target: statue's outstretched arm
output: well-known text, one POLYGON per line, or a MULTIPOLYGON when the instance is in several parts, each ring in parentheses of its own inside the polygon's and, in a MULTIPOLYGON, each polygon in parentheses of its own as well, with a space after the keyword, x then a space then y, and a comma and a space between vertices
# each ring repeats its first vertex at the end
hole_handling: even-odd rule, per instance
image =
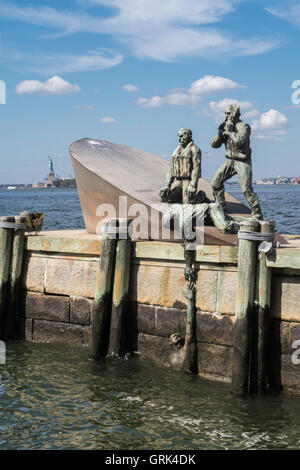
POLYGON ((222 146, 223 142, 223 137, 219 135, 218 135, 212 140, 211 145, 214 148, 220 148, 222 146))
POLYGON ((220 148, 224 142, 224 140, 223 134, 225 127, 225 123, 223 123, 219 126, 218 131, 218 135, 212 140, 211 145, 214 148, 220 148))

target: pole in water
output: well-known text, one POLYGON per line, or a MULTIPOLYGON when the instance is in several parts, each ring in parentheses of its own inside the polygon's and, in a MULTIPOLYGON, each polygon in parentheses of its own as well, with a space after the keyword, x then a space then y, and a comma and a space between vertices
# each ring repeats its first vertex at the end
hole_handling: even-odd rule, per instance
MULTIPOLYGON (((251 370, 252 370, 250 387, 252 392, 265 392, 267 389, 267 352, 269 333, 270 314, 271 294, 271 283, 272 273, 271 269, 266 266, 267 253, 259 248, 259 254, 257 268, 256 283, 255 296, 257 312, 256 321, 257 324, 255 330, 257 337, 253 339, 253 343, 251 365, 251 370)), ((267 234, 274 233, 275 229, 275 221, 260 221, 261 233, 267 234)), ((272 250, 271 243, 270 246, 272 250)))
POLYGON ((196 288, 195 286, 197 278, 197 272, 194 264, 195 262, 195 249, 188 249, 190 243, 185 240, 184 245, 184 254, 186 265, 185 269, 186 291, 184 295, 187 300, 187 310, 186 325, 185 340, 183 354, 182 368, 188 372, 195 373, 197 372, 197 349, 196 326, 196 288))
MULTIPOLYGON (((235 313, 234 336, 233 359, 232 386, 232 392, 236 394, 244 394, 248 392, 249 382, 249 368, 251 344, 251 325, 254 302, 254 296, 256 273, 257 245, 257 241, 252 240, 240 239, 239 244, 238 269, 238 282, 235 313)), ((241 222, 240 228, 240 232, 257 232, 259 225, 258 221, 251 219, 250 220, 241 222)))
POLYGON ((92 312, 92 339, 91 358, 96 360, 105 357, 107 352, 109 336, 109 328, 111 309, 111 303, 113 283, 114 263, 116 240, 116 219, 107 220, 103 225, 103 230, 101 242, 101 250, 96 282, 94 302, 92 312))
POLYGON ((119 219, 119 229, 115 267, 112 305, 111 320, 108 356, 121 356, 124 352, 125 330, 125 316, 129 290, 131 255, 131 240, 128 234, 128 228, 132 219, 119 219))
POLYGON ((20 298, 22 279, 22 272, 24 248, 24 242, 26 223, 26 217, 17 216, 14 218, 16 224, 24 225, 24 228, 16 228, 13 232, 13 237, 11 261, 10 276, 10 285, 8 293, 7 306, 7 311, 4 324, 4 340, 6 341, 13 338, 16 332, 16 318, 20 302, 20 298))
POLYGON ((7 300, 9 292, 9 279, 10 271, 11 255, 13 239, 13 234, 14 228, 10 227, 10 224, 14 224, 16 218, 12 217, 1 217, 0 220, 0 339, 3 339, 4 333, 5 319, 7 304, 7 300))

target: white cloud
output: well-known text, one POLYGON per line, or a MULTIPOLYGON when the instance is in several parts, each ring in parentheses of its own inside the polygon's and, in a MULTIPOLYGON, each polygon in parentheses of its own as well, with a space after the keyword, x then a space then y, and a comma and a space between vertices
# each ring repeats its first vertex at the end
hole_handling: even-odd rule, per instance
POLYGON ((69 54, 55 54, 51 55, 45 54, 38 56, 31 55, 30 57, 24 57, 24 60, 28 62, 30 61, 32 65, 28 66, 28 69, 33 72, 42 74, 79 72, 84 71, 93 71, 107 69, 119 65, 123 60, 123 54, 116 54, 111 51, 93 50, 81 55, 69 54))
POLYGON ((73 85, 65 80, 58 76, 54 76, 45 82, 43 82, 36 80, 27 80, 22 82, 17 85, 16 89, 16 93, 20 95, 25 94, 30 94, 34 93, 58 95, 73 93, 79 92, 81 88, 77 85, 73 85))
POLYGON ((230 13, 234 10, 234 6, 235 0, 215 0, 212 2, 209 0, 172 0, 172 2, 162 2, 159 0, 83 0, 82 3, 86 3, 113 6, 120 10, 117 18, 121 17, 127 20, 129 17, 132 19, 133 27, 140 22, 142 22, 139 28, 143 28, 145 23, 150 22, 165 22, 167 20, 171 22, 198 24, 199 22, 203 24, 214 23, 221 20, 224 15, 230 13))
POLYGON ((164 97, 156 96, 149 98, 140 98, 136 101, 138 105, 148 108, 160 107, 165 105, 188 106, 194 106, 201 102, 204 96, 215 93, 223 92, 234 89, 243 88, 243 86, 227 78, 214 76, 205 76, 191 83, 190 88, 185 91, 176 93, 171 93, 164 97))
POLYGON ((123 90, 129 92, 138 92, 139 90, 139 89, 136 85, 130 84, 126 84, 121 87, 122 89, 123 90))
POLYGON ((111 117, 104 117, 100 119, 100 122, 103 123, 114 123, 118 121, 115 118, 111 117))
POLYGON ((300 3, 298 2, 293 2, 289 1, 285 3, 284 7, 272 7, 266 8, 266 12, 267 11, 273 15, 282 19, 290 22, 297 25, 298 26, 300 26, 300 3))
POLYGON ((193 82, 189 90, 191 94, 195 94, 203 96, 218 92, 230 91, 239 88, 244 88, 243 86, 238 84, 230 79, 218 76, 211 76, 207 75, 200 79, 193 82))
POLYGON ((138 98, 135 102, 139 105, 146 108, 155 108, 160 107, 165 105, 186 106, 193 106, 199 103, 199 101, 202 99, 198 96, 187 93, 173 93, 163 97, 158 96, 154 96, 151 98, 138 98))
POLYGON ((2 18, 9 18, 28 23, 57 29, 56 36, 82 32, 111 35, 115 40, 129 48, 134 56, 142 58, 150 58, 162 61, 173 61, 180 57, 193 57, 244 56, 264 53, 278 46, 279 42, 276 38, 267 38, 251 37, 247 39, 240 39, 215 27, 215 23, 220 23, 224 16, 233 12, 240 0, 173 0, 169 2, 158 0, 81 0, 82 8, 76 11, 59 10, 49 7, 23 7, 1 2, 0 7, 0 14, 2 18), (85 12, 89 5, 114 7, 115 10, 111 17, 101 18, 95 7, 92 14, 85 12))
MULTIPOLYGON (((248 101, 240 101, 236 99, 229 98, 225 98, 220 101, 215 101, 209 102, 209 108, 208 110, 204 110, 205 114, 212 116, 217 122, 220 122, 224 120, 224 113, 226 108, 232 104, 234 105, 238 105, 240 107, 241 111, 247 111, 249 114, 251 111, 259 112, 257 111, 252 109, 253 107, 252 103, 248 101)), ((246 113, 244 116, 246 117, 246 113)))
POLYGON ((288 120, 285 115, 277 110, 273 109, 270 109, 270 110, 262 114, 259 120, 255 120, 252 125, 253 129, 256 130, 265 130, 280 129, 286 127, 288 124, 288 120))

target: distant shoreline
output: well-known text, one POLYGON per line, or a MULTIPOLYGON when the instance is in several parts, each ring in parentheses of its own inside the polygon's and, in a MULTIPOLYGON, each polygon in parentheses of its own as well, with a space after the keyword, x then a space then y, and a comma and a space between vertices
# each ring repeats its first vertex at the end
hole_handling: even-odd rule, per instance
MULTIPOLYGON (((74 186, 75 187, 25 187, 27 186, 21 187, 15 187, 15 189, 8 189, 8 187, 1 187, 0 185, 0 190, 8 191, 10 192, 24 190, 57 190, 66 189, 64 190, 73 189, 78 189, 74 186)), ((11 186, 15 186, 13 185, 8 185, 11 186)))
POLYGON ((260 183, 253 183, 253 185, 262 186, 273 186, 271 187, 276 186, 276 187, 280 186, 299 186, 300 188, 300 184, 296 183, 284 183, 276 184, 260 183))

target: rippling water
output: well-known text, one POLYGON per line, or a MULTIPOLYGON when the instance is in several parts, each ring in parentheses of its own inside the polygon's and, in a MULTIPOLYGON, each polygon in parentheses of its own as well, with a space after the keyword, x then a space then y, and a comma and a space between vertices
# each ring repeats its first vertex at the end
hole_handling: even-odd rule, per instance
MULTIPOLYGON (((276 220, 276 226, 278 231, 283 234, 287 234, 300 235, 300 185, 259 185, 254 187, 254 191, 258 194, 265 220, 276 220)), ((242 202, 247 203, 242 194, 239 185, 228 185, 226 190, 242 202)))
MULTIPOLYGON (((239 399, 230 395, 230 385, 212 382, 157 366, 145 360, 131 358, 127 360, 111 361, 96 365, 88 361, 88 355, 85 350, 49 344, 32 344, 24 342, 13 342, 8 344, 8 355, 7 364, 0 367, 0 449, 189 449, 288 449, 300 447, 300 396, 284 395, 253 399, 239 399)), ((0 191, 0 215, 17 214, 24 210, 47 212, 44 228, 48 230, 84 228, 80 204, 76 190, 57 190, 0 191)), ((266 218, 277 220, 277 228, 283 233, 300 234, 300 186, 280 186, 272 187, 256 186, 266 218)), ((229 186, 229 192, 240 198, 239 186, 229 186)))
POLYGON ((231 395, 229 385, 209 381, 157 366, 150 362, 135 358, 108 361, 99 365, 89 362, 86 350, 48 344, 34 344, 23 342, 9 343, 7 364, 0 367, 0 449, 180 449, 283 449, 300 448, 300 397, 289 395, 273 396, 263 399, 239 399, 231 395))
MULTIPOLYGON (((76 229, 85 227, 84 223, 78 194, 76 189, 54 189, 52 190, 36 189, 34 190, 18 190, 12 191, 4 190, 0 190, 0 215, 15 215, 25 210, 40 212, 45 212, 47 215, 44 222, 44 230, 76 229)), ((278 231, 284 234, 291 234, 300 235, 300 185, 276 185, 274 186, 253 186, 260 199, 264 215, 267 220, 276 220, 278 231)), ((240 190, 239 185, 228 185, 226 190, 243 202, 246 202, 240 190)))
POLYGON ((0 190, 0 215, 16 215, 24 211, 41 212, 45 212, 46 216, 44 220, 43 229, 48 230, 78 229, 85 228, 78 194, 76 189, 37 189, 29 190, 0 190))

